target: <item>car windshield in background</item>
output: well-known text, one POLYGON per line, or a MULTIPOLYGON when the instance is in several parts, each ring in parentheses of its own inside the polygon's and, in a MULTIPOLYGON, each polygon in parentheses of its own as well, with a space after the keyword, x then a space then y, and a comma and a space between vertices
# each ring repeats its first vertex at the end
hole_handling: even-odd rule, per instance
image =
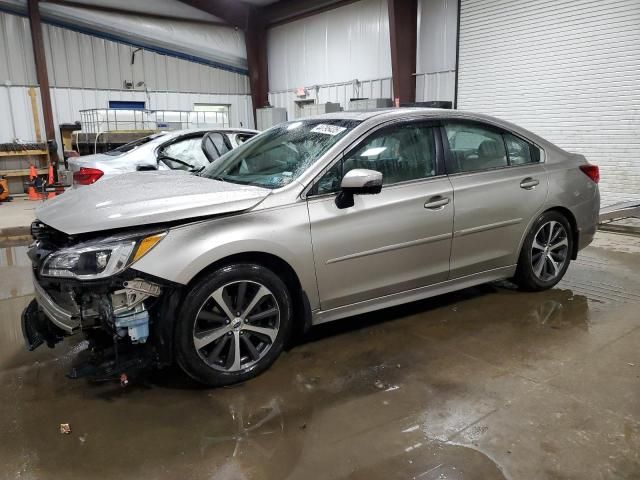
POLYGON ((240 184, 254 185, 274 189, 286 185, 301 174, 334 144, 361 122, 350 120, 302 120, 282 124, 268 130, 216 160, 200 174, 205 177, 240 184))
POLYGON ((104 153, 108 155, 115 156, 121 155, 149 142, 166 134, 165 132, 159 132, 133 141, 109 151, 104 153))

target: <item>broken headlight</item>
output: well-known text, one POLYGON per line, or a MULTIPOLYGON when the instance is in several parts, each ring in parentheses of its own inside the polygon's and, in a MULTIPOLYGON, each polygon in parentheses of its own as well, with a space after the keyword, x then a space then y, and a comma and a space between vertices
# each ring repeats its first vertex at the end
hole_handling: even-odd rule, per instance
POLYGON ((140 237, 126 237, 118 239, 107 239, 103 241, 60 250, 49 255, 45 260, 41 269, 41 275, 49 277, 71 278, 81 280, 95 280, 109 277, 121 272, 133 263, 141 258, 165 236, 166 232, 140 237))

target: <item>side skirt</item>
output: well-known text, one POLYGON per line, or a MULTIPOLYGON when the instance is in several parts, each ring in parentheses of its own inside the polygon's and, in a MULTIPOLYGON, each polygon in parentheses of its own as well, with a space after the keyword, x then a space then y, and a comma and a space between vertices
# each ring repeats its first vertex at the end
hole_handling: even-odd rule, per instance
POLYGON ((489 282, 512 277, 515 273, 516 265, 507 266, 434 284, 356 303, 327 310, 317 310, 312 313, 312 324, 316 325, 344 318, 398 305, 412 302, 489 282))

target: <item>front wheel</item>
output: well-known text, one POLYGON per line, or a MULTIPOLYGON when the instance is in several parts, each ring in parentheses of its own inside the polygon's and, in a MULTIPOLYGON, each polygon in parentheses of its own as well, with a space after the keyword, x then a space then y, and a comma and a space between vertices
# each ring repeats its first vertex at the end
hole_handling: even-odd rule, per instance
POLYGON ((537 291, 552 288, 562 279, 569 265, 573 248, 573 237, 570 225, 565 216, 558 212, 550 211, 542 214, 534 223, 523 244, 518 263, 514 281, 522 290, 537 291))
POLYGON ((276 274, 262 266, 253 264, 234 264, 222 268, 206 276, 195 284, 184 300, 175 336, 177 361, 183 370, 197 381, 212 386, 222 386, 245 381, 256 376, 268 368, 280 354, 291 331, 291 299, 286 286, 276 274))

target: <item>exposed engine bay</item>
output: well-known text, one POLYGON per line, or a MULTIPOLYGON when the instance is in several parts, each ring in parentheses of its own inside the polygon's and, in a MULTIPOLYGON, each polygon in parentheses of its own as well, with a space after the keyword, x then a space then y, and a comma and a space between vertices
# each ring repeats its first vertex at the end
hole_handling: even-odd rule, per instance
POLYGON ((35 298, 23 314, 22 325, 28 349, 33 350, 45 343, 51 348, 68 336, 82 334, 88 341, 88 355, 85 362, 74 367, 69 376, 73 378, 88 377, 96 380, 119 379, 124 373, 162 364, 164 355, 155 347, 163 341, 152 341, 150 334, 151 325, 160 318, 158 304, 163 291, 172 289, 129 269, 116 265, 123 271, 105 278, 99 278, 100 269, 107 270, 118 247, 101 240, 97 245, 110 245, 110 252, 106 247, 92 250, 84 245, 91 245, 91 240, 73 238, 36 222, 32 227, 33 242, 27 252, 32 262, 35 298), (86 281, 85 277, 98 271, 96 281, 86 281), (62 273, 57 273, 49 264, 54 264, 62 273))

